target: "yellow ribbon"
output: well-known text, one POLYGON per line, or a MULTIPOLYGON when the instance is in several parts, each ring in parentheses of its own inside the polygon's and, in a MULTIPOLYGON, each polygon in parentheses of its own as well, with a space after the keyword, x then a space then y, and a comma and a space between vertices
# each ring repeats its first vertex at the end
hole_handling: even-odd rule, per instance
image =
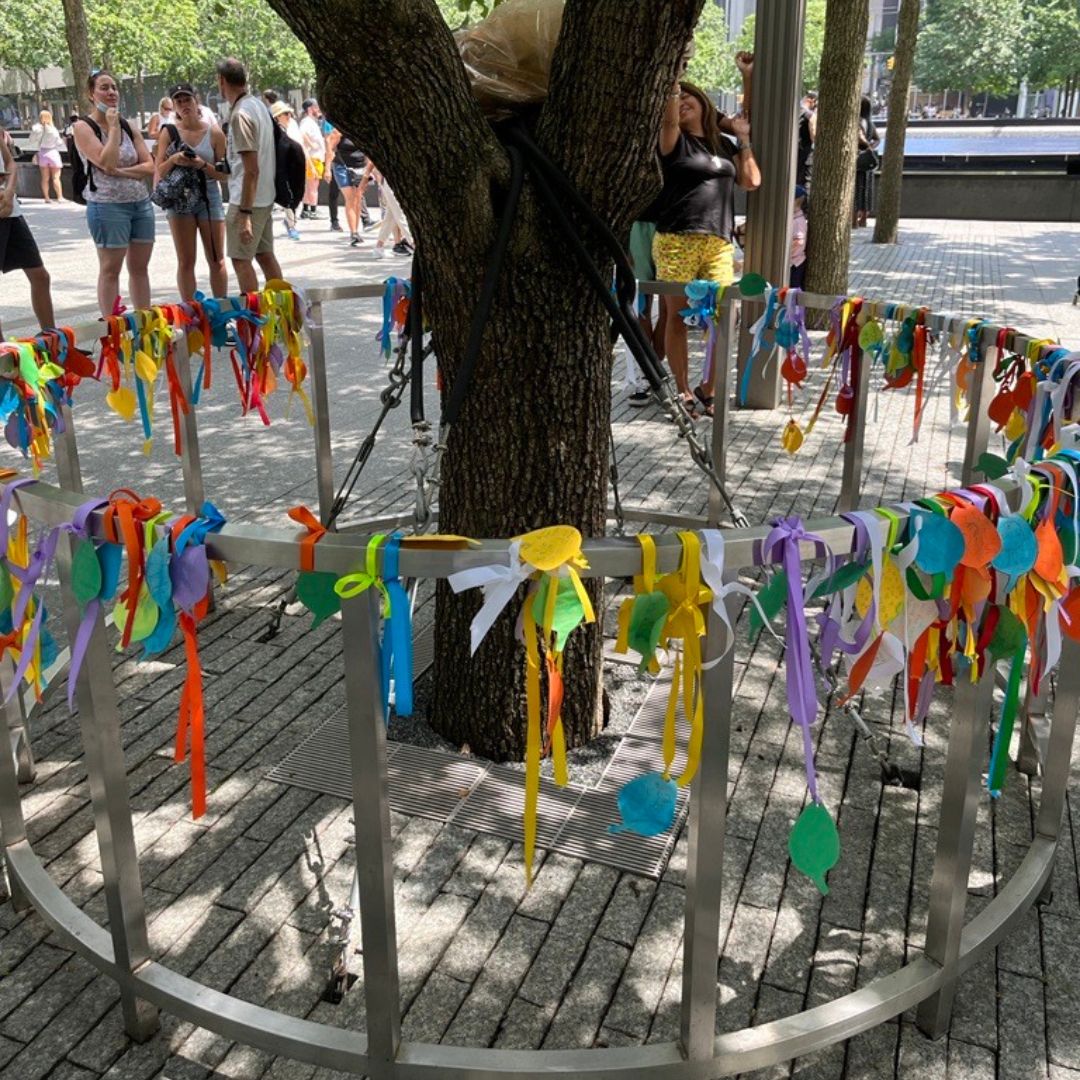
POLYGON ((367 546, 365 561, 365 571, 356 571, 339 577, 335 583, 334 590, 340 598, 347 599, 357 596, 374 586, 380 591, 383 599, 383 615, 387 618, 390 614, 390 597, 385 585, 378 574, 377 557, 378 549, 386 539, 386 534, 379 533, 372 536, 367 546))

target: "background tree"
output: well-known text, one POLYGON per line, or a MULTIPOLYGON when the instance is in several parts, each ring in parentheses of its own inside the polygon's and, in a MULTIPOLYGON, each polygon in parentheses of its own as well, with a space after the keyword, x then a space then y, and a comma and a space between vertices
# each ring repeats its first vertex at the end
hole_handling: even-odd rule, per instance
POLYGON ((1019 83, 1021 46, 1024 39, 1024 0, 938 0, 928 11, 926 24, 919 37, 915 68, 915 79, 920 89, 932 92, 956 90, 969 94, 983 93, 1001 95, 1011 93, 1019 83))
MULTIPOLYGON (((802 75, 803 79, 803 90, 816 89, 819 85, 819 74, 825 35, 826 11, 826 0, 808 0, 805 21, 802 75)), ((755 46, 755 16, 751 15, 744 21, 734 51, 742 50, 753 51, 755 46)), ((864 47, 860 45, 860 55, 864 47)), ((842 6, 844 0, 839 0, 842 6)))
POLYGON ((63 41, 57 36, 56 28, 62 20, 62 9, 58 0, 4 0, 4 23, 0 38, 0 66, 22 72, 32 83, 36 109, 42 108, 40 77, 42 70, 50 66, 62 64, 66 58, 63 41))
POLYGON ((869 19, 869 0, 829 0, 820 69, 817 123, 812 182, 813 209, 809 217, 807 248, 807 289, 813 292, 839 296, 847 291, 851 223, 857 152, 857 135, 864 53, 869 19))
MULTIPOLYGON (((1054 87, 1073 89, 1080 84, 1080 7, 1075 0, 1028 0, 1025 9, 1022 55, 1022 71, 1031 89, 1046 89, 1054 87)), ((1067 93, 1062 95, 1062 105, 1067 97, 1067 93)))
POLYGON ((880 182, 878 186, 878 202, 873 239, 875 243, 896 243, 899 217, 905 140, 908 113, 907 102, 913 71, 920 13, 920 0, 902 0, 895 35, 893 78, 888 98, 888 119, 880 182))
POLYGON ((693 37, 694 52, 687 69, 688 78, 703 89, 712 93, 733 90, 742 83, 734 61, 734 49, 728 38, 727 22, 723 9, 713 0, 705 0, 693 37))
POLYGON ((79 105, 76 111, 81 111, 86 102, 86 88, 91 68, 87 20, 82 0, 62 0, 64 19, 65 34, 73 75, 75 91, 79 105))

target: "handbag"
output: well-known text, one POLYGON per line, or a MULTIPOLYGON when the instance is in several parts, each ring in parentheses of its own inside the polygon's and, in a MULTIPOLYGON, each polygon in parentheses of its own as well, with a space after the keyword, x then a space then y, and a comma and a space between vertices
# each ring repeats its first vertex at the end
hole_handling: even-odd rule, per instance
MULTIPOLYGON (((153 203, 165 210, 182 215, 195 214, 199 208, 208 203, 205 174, 200 170, 183 167, 175 167, 156 184, 150 196, 153 203)), ((179 137, 174 124, 162 125, 168 128, 173 138, 169 152, 175 152, 185 145, 179 137)))

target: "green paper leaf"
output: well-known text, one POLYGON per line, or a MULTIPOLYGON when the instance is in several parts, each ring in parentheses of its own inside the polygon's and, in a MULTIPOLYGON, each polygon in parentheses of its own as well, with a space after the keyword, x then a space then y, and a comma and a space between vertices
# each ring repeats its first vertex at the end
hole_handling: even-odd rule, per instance
MULTIPOLYGON (((136 607, 130 642, 134 643, 146 639, 156 627, 161 612, 143 583, 136 607)), ((121 599, 114 607, 113 614, 114 625, 122 632, 127 620, 127 603, 121 599)), ((122 645, 117 643, 117 652, 122 651, 122 645)))
POLYGON ((298 575, 296 588, 298 600, 315 616, 310 629, 316 628, 320 623, 340 610, 341 601, 334 587, 337 581, 337 575, 329 572, 301 571, 298 575))
POLYGON ((982 473, 987 480, 995 480, 1009 472, 1010 466, 1004 458, 985 451, 979 458, 976 464, 976 470, 982 473))
POLYGON ((795 866, 815 883, 823 895, 829 893, 825 875, 840 859, 840 840, 834 821, 826 808, 822 804, 812 802, 805 807, 790 833, 788 844, 790 857, 795 866))
MULTIPOLYGON (((768 582, 757 594, 758 603, 770 620, 782 609, 787 597, 787 583, 786 572, 782 570, 776 570, 768 582)), ((749 618, 749 631, 751 635, 763 629, 764 625, 756 606, 752 605, 749 618)))
POLYGON ((6 569, 0 567, 0 612, 6 611, 10 608, 14 598, 14 590, 10 575, 6 569))
POLYGON ((871 565, 869 562, 863 563, 852 561, 843 565, 832 575, 818 586, 811 598, 812 599, 831 595, 857 583, 869 570, 871 565))
POLYGON ((870 319, 861 327, 858 340, 860 348, 867 350, 880 343, 883 339, 883 332, 881 324, 874 319, 870 319))
POLYGON ((71 585, 73 593, 81 608, 85 608, 88 603, 100 595, 103 582, 101 567, 94 545, 89 540, 80 540, 76 542, 72 558, 71 571, 71 585))
POLYGON ((988 648, 989 653, 996 660, 1012 657, 1027 646, 1027 632, 1021 620, 1007 607, 999 605, 1000 616, 988 648))
MULTIPOLYGON (((563 650, 567 637, 584 620, 585 614, 579 596, 570 578, 556 578, 558 591, 556 595, 555 608, 552 627, 555 637, 555 648, 557 652, 563 650)), ((544 575, 533 602, 533 618, 538 626, 542 627, 550 582, 554 579, 549 575, 544 575)))
POLYGON ((667 596, 658 590, 635 597, 627 639, 630 648, 642 655, 642 666, 646 667, 655 655, 664 626, 670 611, 670 602, 667 596))
POLYGON ((745 297, 755 297, 763 294, 767 286, 767 282, 760 274, 754 273, 748 273, 743 275, 737 284, 741 295, 745 297))

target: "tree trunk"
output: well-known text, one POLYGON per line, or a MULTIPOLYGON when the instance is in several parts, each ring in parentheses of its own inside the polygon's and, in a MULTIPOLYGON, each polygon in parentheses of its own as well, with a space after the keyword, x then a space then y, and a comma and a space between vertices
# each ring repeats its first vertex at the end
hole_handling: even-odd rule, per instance
POLYGON ((878 190, 878 201, 873 243, 896 243, 899 218, 906 128, 908 115, 907 102, 913 71, 920 11, 920 0, 902 0, 897 22, 893 75, 888 102, 888 117, 885 147, 878 190))
POLYGON ((828 295, 839 295, 847 292, 850 239, 858 141, 857 136, 863 60, 869 20, 869 0, 828 0, 820 70, 818 115, 807 245, 807 290, 828 295))
POLYGON ((76 100, 76 112, 82 112, 91 65, 86 17, 82 0, 62 0, 64 15, 65 31, 72 68, 76 100))
MULTIPOLYGON (((448 436, 440 497, 440 531, 505 539, 549 524, 571 524, 590 537, 604 534, 612 351, 605 311, 527 179, 476 369, 462 414, 448 436)), ((270 0, 308 48, 316 67, 318 97, 335 124, 363 147, 388 179, 413 225, 424 282, 424 304, 446 388, 454 387, 509 174, 509 159, 472 97, 463 64, 433 0, 270 0)), ((550 93, 535 122, 534 137, 577 186, 596 212, 621 236, 660 184, 655 149, 662 109, 703 0, 568 0, 551 72, 550 93)), ((511 604, 474 657, 469 656, 469 625, 481 598, 439 587, 437 604, 434 726, 449 739, 500 761, 524 755, 523 654, 513 635, 519 604, 511 604)), ((569 745, 581 744, 597 732, 602 637, 598 626, 575 630, 567 650, 563 718, 569 745)), ((595 253, 606 281, 611 264, 595 253)))

